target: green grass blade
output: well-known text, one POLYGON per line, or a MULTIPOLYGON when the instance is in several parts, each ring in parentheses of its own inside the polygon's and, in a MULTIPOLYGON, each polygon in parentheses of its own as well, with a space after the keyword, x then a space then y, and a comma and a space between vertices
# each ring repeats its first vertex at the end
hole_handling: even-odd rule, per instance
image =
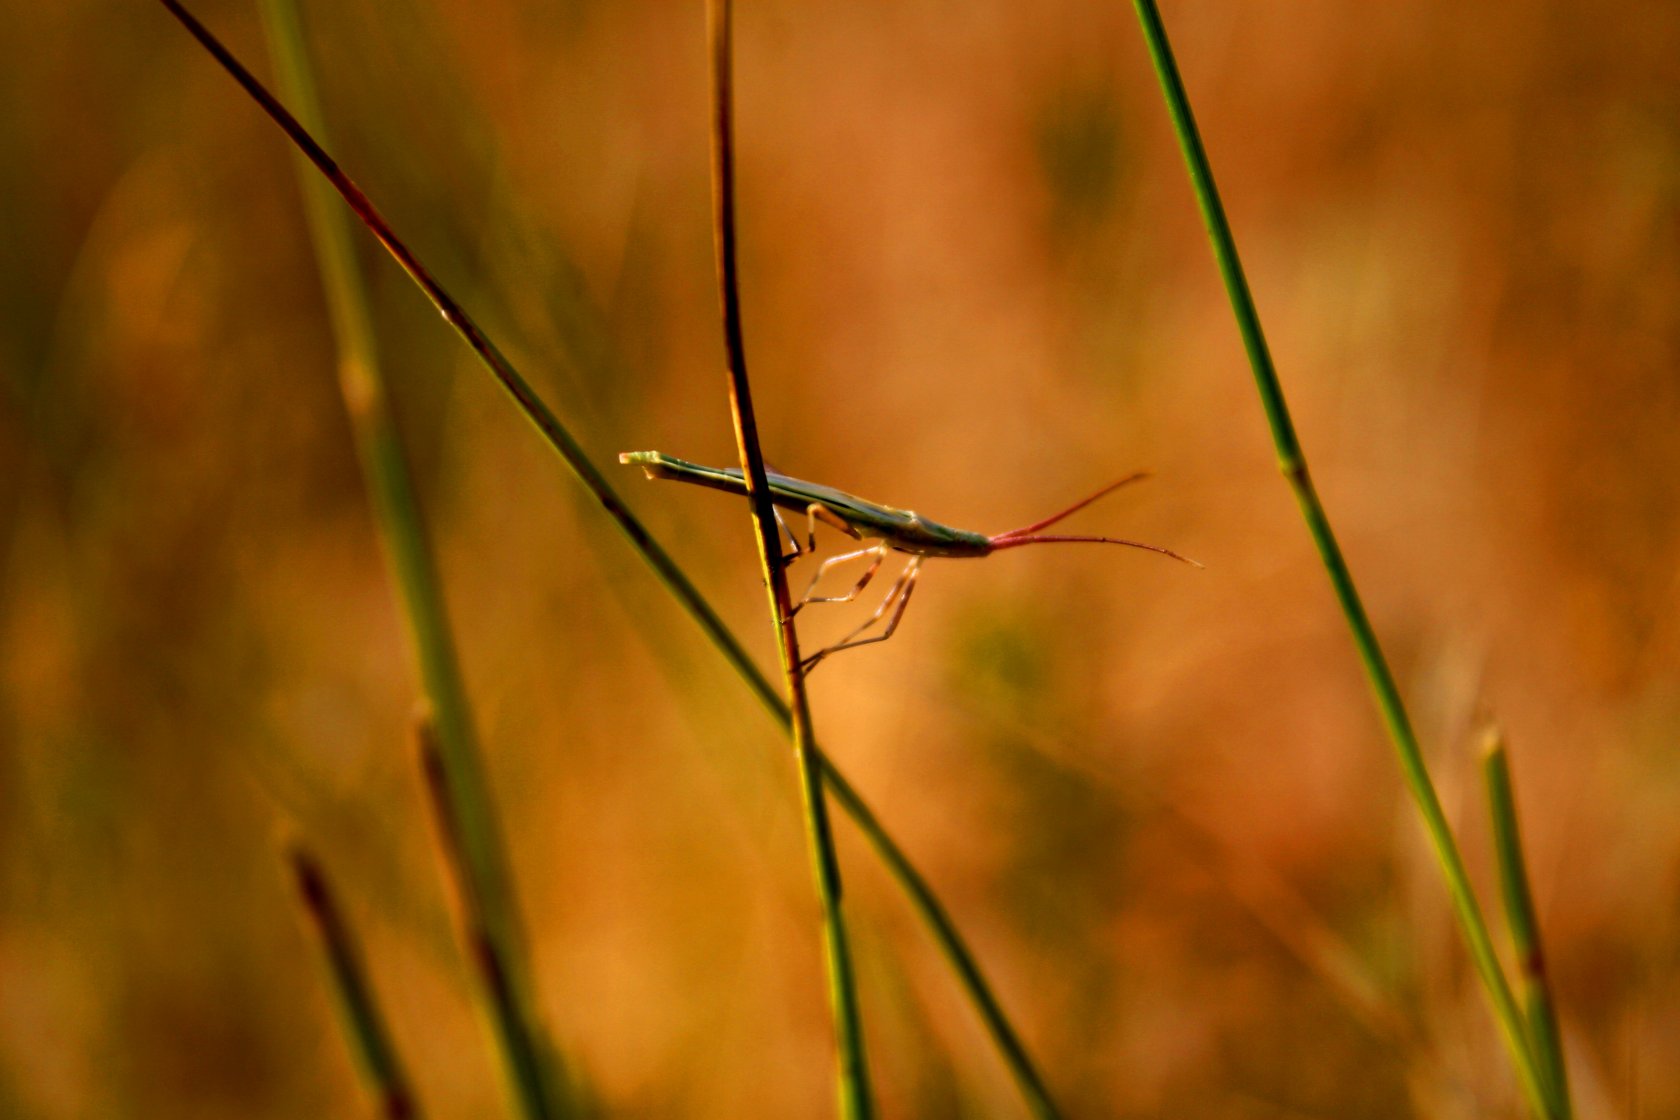
POLYGON ((1279 465, 1295 496, 1347 622, 1386 730, 1399 756, 1403 779, 1417 806, 1431 846, 1440 865, 1475 968, 1485 988, 1524 1092, 1538 1115, 1549 1116, 1538 1063, 1528 1042, 1521 1014, 1497 958, 1487 926, 1398 689, 1309 474, 1212 172, 1155 0, 1133 0, 1169 110, 1212 247, 1245 346, 1274 443, 1279 465))
MULTIPOLYGON (((448 292, 440 285, 338 164, 230 52, 175 0, 159 0, 278 125, 454 328, 595 501, 614 522, 663 587, 677 600, 765 708, 786 729, 793 723, 786 703, 705 597, 617 494, 574 437, 448 292)), ((911 901, 962 984, 1035 1116, 1045 1120, 1059 1115, 1030 1056, 954 922, 931 887, 843 773, 813 743, 813 751, 837 803, 849 814, 911 901)))
MULTIPOLYGON (((847 811, 892 875, 909 896, 919 917, 930 931, 943 957, 958 977, 1033 1116, 1041 1120, 1057 1120, 1062 1115, 1034 1061, 948 911, 908 857, 849 781, 823 756, 819 756, 825 778, 837 803, 847 811)), ((786 722, 785 707, 777 714, 786 722)))
POLYGON ((785 566, 756 420, 748 372, 741 316, 736 245, 732 63, 732 0, 710 0, 707 5, 714 108, 712 136, 714 233, 721 309, 727 355, 729 397, 742 470, 753 517, 757 547, 784 670, 794 750, 808 842, 821 912, 829 997, 839 1054, 838 1094, 842 1118, 864 1120, 875 1115, 850 948, 841 905, 842 879, 830 825, 820 767, 813 746, 815 737, 785 566))
POLYGON ((451 787, 452 778, 435 726, 424 717, 417 724, 419 762, 443 860, 456 889, 468 959, 490 1005, 497 1040, 522 1109, 530 1116, 563 1116, 552 1077, 553 1058, 543 1038, 529 1028, 529 1012, 522 989, 515 982, 514 966, 494 939, 487 924, 488 914, 470 869, 460 820, 456 814, 459 796, 451 787))
MULTIPOLYGON (((524 948, 503 839, 482 763, 436 567, 405 453, 390 410, 365 288, 355 256, 353 228, 331 190, 301 157, 297 169, 337 347, 340 386, 367 486, 374 518, 397 590, 424 693, 436 724, 440 763, 446 770, 460 853, 460 874, 471 883, 488 952, 499 964, 496 978, 514 994, 485 992, 513 1087, 526 1116, 539 1119, 560 1114, 545 1077, 532 1077, 521 1067, 526 1054, 546 1053, 529 986, 524 948)), ((290 0, 264 0, 263 11, 281 86, 315 135, 323 135, 324 124, 295 4, 290 0)))
POLYGON ((1567 1120, 1573 1115, 1565 1063, 1547 968, 1519 828, 1507 751, 1501 732, 1490 728, 1484 743, 1483 771, 1489 799, 1492 828, 1505 913, 1519 964, 1523 1002, 1527 1017, 1530 1041, 1541 1066, 1552 1114, 1567 1120))
POLYGON ((340 909, 324 871, 313 855, 301 845, 292 845, 286 855, 300 899, 309 920, 322 945, 343 1027, 351 1042, 358 1064, 379 1102, 380 1114, 387 1120, 416 1120, 421 1115, 413 1089, 396 1051, 369 983, 362 953, 340 909))

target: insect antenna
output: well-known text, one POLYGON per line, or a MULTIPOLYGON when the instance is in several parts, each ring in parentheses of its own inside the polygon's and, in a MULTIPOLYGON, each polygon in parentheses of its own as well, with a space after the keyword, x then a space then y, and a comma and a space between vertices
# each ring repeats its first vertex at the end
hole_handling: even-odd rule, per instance
POLYGON ((1112 543, 1154 552, 1200 568, 1201 564, 1164 547, 1125 539, 1099 536, 1046 534, 1042 531, 1126 485, 1149 477, 1151 472, 1142 470, 1121 478, 1074 504, 1037 522, 1001 533, 989 538, 992 551, 1031 544, 1054 543, 1112 543))
POLYGON ((1126 539, 1097 536, 1069 535, 1049 535, 1027 534, 1022 530, 990 538, 993 551, 1026 545, 1048 543, 1106 543, 1122 545, 1157 553, 1199 568, 1205 567, 1198 562, 1164 547, 1126 539))
POLYGON ((1097 501, 1125 485, 1148 478, 1152 472, 1146 470, 1140 470, 1115 481, 1076 503, 1040 521, 1001 533, 991 539, 995 547, 1000 547, 1003 540, 1038 533, 1097 501))

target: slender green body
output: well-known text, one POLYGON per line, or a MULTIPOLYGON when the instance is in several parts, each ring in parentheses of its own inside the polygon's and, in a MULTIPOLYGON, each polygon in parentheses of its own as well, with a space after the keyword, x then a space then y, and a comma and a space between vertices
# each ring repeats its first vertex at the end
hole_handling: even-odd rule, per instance
MULTIPOLYGON (((995 547, 991 538, 984 534, 958 529, 922 518, 916 513, 876 503, 831 487, 769 472, 770 499, 777 505, 803 514, 816 505, 842 519, 855 536, 881 539, 894 550, 914 555, 959 558, 987 556, 995 547)), ((746 491, 741 469, 703 466, 654 451, 622 452, 620 462, 641 466, 649 478, 680 481, 744 495, 746 491)))

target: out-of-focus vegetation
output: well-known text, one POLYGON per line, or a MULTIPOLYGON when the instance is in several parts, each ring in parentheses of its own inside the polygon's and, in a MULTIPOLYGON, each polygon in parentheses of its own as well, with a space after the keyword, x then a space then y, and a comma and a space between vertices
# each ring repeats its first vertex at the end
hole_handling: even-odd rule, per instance
MULTIPOLYGON (((1078 523, 1176 546, 1209 564, 1203 574, 1115 550, 1049 549, 931 565, 898 637, 826 665, 813 681, 821 737, 943 892, 1072 1115, 1514 1115, 1517 1096, 1322 576, 1281 481, 1129 8, 1119 4, 747 5, 737 37, 744 292, 761 425, 776 467, 991 532, 1029 520, 1140 464, 1160 475, 1078 523)), ((0 1116, 350 1115, 366 1106, 280 854, 302 835, 329 866, 429 1115, 500 1115, 506 1099, 455 936, 406 730, 416 690, 333 377, 334 354, 287 149, 276 132, 157 6, 15 6, 0 104, 0 1116)), ((1657 1116, 1680 1110, 1680 762, 1680 10, 1656 2, 1564 7, 1172 4, 1166 14, 1314 469, 1493 909, 1496 891, 1474 747, 1485 714, 1505 725, 1570 1067, 1582 1115, 1657 1116)), ((785 742, 400 274, 367 249, 398 417, 419 475, 523 902, 545 1018, 609 1112, 683 1116, 812 1115, 829 1103, 832 1071, 815 921, 785 742)), ((697 4, 397 6, 361 1, 306 9, 340 158, 599 455, 639 446, 730 461, 708 233, 704 29, 697 4)), ((897 893, 841 824, 871 1054, 890 1115, 999 1115, 1018 1106, 969 1009, 897 893)), ((738 502, 626 477, 626 491, 770 664, 748 521, 738 502)), ((267 56, 253 7, 219 2, 200 12, 254 65, 267 56)), ((856 621, 838 607, 801 617, 817 639, 856 621)))

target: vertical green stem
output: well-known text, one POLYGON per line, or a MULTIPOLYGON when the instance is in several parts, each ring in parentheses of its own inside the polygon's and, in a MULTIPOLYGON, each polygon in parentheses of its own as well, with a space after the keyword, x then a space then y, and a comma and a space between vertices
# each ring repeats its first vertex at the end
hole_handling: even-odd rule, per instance
POLYGON ((849 1120, 863 1120, 874 1115, 854 974, 841 906, 842 882, 827 810, 797 634, 751 394, 741 319, 737 264, 733 149, 732 0, 710 0, 707 9, 714 95, 713 152, 714 235, 729 378, 729 396, 735 433, 756 531, 756 539, 785 676, 793 742, 809 846, 820 905, 830 1001, 839 1052, 839 1098, 841 1115, 849 1120))
MULTIPOLYGON (((654 575, 714 645, 760 703, 780 725, 791 730, 794 720, 786 701, 752 659, 741 642, 664 547, 634 515, 569 430, 400 237, 364 193, 297 119, 177 0, 159 0, 285 134, 455 330, 601 509, 608 515, 654 575)), ((971 950, 931 886, 850 781, 813 743, 810 748, 831 791, 909 898, 976 1009, 1035 1117, 1046 1120, 1059 1116, 1043 1080, 971 950)))
MULTIPOLYGON (((485 952, 495 959, 505 995, 487 988, 486 995, 516 1093, 527 1117, 550 1117, 559 1113, 544 1079, 533 1074, 522 1055, 546 1052, 530 991, 523 943, 502 833, 483 766, 429 539, 400 438, 389 407, 363 281, 355 257, 352 227, 330 188, 299 158, 298 173, 337 345, 340 387, 368 489, 373 514, 397 590, 422 685, 436 728, 439 760, 448 777, 449 810, 458 832, 461 873, 479 907, 485 952)), ((293 0, 264 0, 263 8, 281 86, 317 136, 325 129, 293 0)))
POLYGON ((1565 1063, 1542 941, 1521 841, 1507 751, 1502 734, 1495 728, 1488 730, 1484 744, 1483 767, 1505 913, 1518 960, 1530 1042, 1539 1061, 1552 1114, 1567 1120, 1573 1115, 1565 1063))
POLYGON ((1472 957, 1517 1070, 1524 1091, 1537 1114, 1549 1116, 1536 1059, 1527 1042, 1522 1017, 1500 966, 1482 913, 1398 689, 1309 474, 1204 147, 1155 0, 1133 0, 1187 167, 1193 188, 1248 357, 1274 443, 1279 466, 1293 492, 1348 625, 1383 722, 1398 755, 1403 778, 1415 802, 1444 878, 1472 957))
POLYGON ((338 904, 325 873, 313 855, 301 845, 293 845, 286 854, 300 899, 323 948, 341 1017, 363 1073, 374 1088, 384 1120, 416 1120, 421 1115, 411 1085, 395 1049, 367 977, 363 954, 338 904))

